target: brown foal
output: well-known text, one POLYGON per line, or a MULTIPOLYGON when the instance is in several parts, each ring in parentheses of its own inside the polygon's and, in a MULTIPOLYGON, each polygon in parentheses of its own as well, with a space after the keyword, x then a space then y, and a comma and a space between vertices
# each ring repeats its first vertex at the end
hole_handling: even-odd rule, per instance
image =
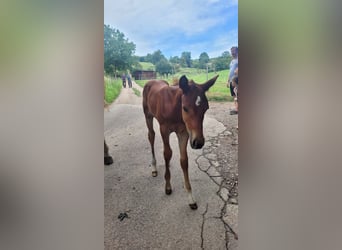
POLYGON ((205 142, 203 134, 203 123, 204 115, 209 106, 205 93, 215 82, 218 77, 218 75, 203 84, 197 84, 191 80, 190 81, 183 75, 179 80, 178 85, 170 86, 166 81, 160 80, 151 80, 144 85, 143 94, 143 108, 148 129, 148 138, 151 145, 152 155, 152 176, 157 176, 157 171, 154 147, 155 133, 153 127, 153 118, 157 119, 159 123, 161 136, 163 141, 165 165, 165 179, 166 183, 165 188, 165 193, 169 196, 172 192, 170 180, 171 177, 169 167, 170 160, 172 156, 172 151, 169 142, 169 137, 172 132, 176 133, 178 139, 180 152, 180 163, 184 176, 185 187, 188 193, 189 205, 191 209, 197 209, 197 204, 193 197, 188 172, 188 165, 187 144, 190 137, 190 144, 193 149, 198 149, 202 148, 205 142))

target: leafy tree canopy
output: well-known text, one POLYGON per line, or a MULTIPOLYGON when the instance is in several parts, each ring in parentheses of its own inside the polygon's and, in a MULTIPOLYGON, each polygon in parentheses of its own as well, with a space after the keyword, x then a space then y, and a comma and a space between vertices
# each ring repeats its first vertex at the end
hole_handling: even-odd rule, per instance
POLYGON ((200 55, 199 60, 199 66, 201 69, 205 69, 206 68, 206 64, 208 63, 210 59, 207 53, 206 52, 202 52, 200 55))
POLYGON ((136 46, 133 42, 129 42, 123 33, 118 30, 113 28, 108 25, 104 25, 104 66, 105 72, 111 74, 115 74, 120 71, 124 71, 128 69, 131 69, 133 65, 135 65, 138 58, 134 56, 136 46))
POLYGON ((181 59, 181 66, 186 67, 191 67, 191 52, 182 52, 181 59))
POLYGON ((229 52, 228 51, 224 51, 221 56, 214 59, 213 62, 216 70, 221 70, 228 69, 229 67, 230 61, 231 63, 232 58, 229 52))
POLYGON ((172 66, 168 61, 166 58, 164 58, 160 60, 156 65, 156 71, 161 74, 163 75, 164 74, 171 74, 172 72, 172 66))

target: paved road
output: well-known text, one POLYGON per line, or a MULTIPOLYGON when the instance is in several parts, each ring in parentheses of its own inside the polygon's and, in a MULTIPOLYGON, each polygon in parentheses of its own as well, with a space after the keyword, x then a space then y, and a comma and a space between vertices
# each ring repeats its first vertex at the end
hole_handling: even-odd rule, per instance
MULTIPOLYGON (((126 88, 104 114, 104 121, 105 137, 115 164, 105 167, 105 188, 104 192, 105 204, 105 249, 237 249, 237 205, 227 204, 228 194, 221 184, 222 178, 213 166, 215 154, 210 151, 213 142, 217 136, 228 135, 226 129, 223 124, 212 118, 206 116, 204 123, 204 132, 208 143, 202 150, 194 150, 188 147, 189 161, 189 170, 193 193, 198 205, 198 210, 191 210, 187 203, 187 196, 183 184, 183 175, 179 163, 178 145, 175 134, 171 135, 170 142, 173 153, 171 164, 171 182, 173 189, 172 195, 168 196, 164 194, 164 165, 162 143, 157 122, 155 121, 156 140, 155 144, 158 173, 158 177, 152 177, 149 165, 151 158, 151 151, 147 136, 147 131, 142 110, 141 98, 136 96, 131 89, 126 88), (119 213, 126 213, 128 217, 118 220, 119 213)), ((133 83, 133 87, 142 90, 139 86, 133 83)))

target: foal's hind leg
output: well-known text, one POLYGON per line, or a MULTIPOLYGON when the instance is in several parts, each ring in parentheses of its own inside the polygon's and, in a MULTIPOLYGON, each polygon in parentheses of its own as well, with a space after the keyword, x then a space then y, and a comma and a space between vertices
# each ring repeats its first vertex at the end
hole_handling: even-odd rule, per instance
POLYGON ((188 194, 188 199, 190 208, 193 209, 197 209, 197 204, 193 197, 192 192, 191 186, 188 173, 188 163, 187 148, 187 144, 189 136, 186 130, 182 132, 178 133, 177 134, 179 144, 180 154, 180 161, 181 167, 183 171, 185 187, 188 194))
POLYGON ((152 160, 151 164, 152 168, 152 176, 155 177, 157 176, 158 172, 157 173, 156 163, 154 147, 155 135, 155 133, 153 129, 153 116, 151 116, 145 115, 146 122, 148 129, 148 138, 151 146, 152 156, 152 160))
POLYGON ((169 195, 172 193, 171 183, 170 182, 171 176, 169 168, 170 167, 169 163, 172 156, 172 152, 171 148, 169 144, 169 140, 170 132, 169 132, 167 127, 161 126, 160 125, 160 130, 163 142, 164 147, 164 151, 165 169, 165 182, 166 180, 165 188, 165 192, 168 196, 169 195))

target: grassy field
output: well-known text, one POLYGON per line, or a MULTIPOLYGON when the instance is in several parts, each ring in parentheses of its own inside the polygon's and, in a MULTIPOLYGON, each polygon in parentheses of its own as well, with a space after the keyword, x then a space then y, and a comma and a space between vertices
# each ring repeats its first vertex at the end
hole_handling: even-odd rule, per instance
MULTIPOLYGON (((224 71, 212 72, 208 73, 208 79, 212 78, 218 74, 219 76, 215 83, 209 90, 206 95, 210 101, 233 101, 233 97, 231 97, 229 88, 225 85, 227 85, 229 70, 222 70, 224 71)), ((205 71, 191 68, 182 68, 181 71, 165 80, 172 84, 173 78, 178 78, 183 75, 186 75, 188 79, 193 79, 197 83, 203 83, 207 81, 207 75, 205 71)), ((145 80, 137 80, 136 83, 142 87, 144 86, 147 81, 145 80)))
POLYGON ((116 80, 113 79, 105 76, 104 79, 105 96, 105 100, 108 104, 113 102, 120 93, 122 88, 122 83, 120 78, 116 80))
MULTIPOLYGON (((186 75, 188 79, 193 79, 197 83, 203 83, 207 81, 208 76, 208 80, 218 74, 219 76, 216 82, 209 90, 206 95, 210 101, 233 101, 233 97, 231 97, 230 92, 228 87, 227 89, 227 82, 229 70, 225 70, 216 72, 210 72, 207 77, 206 70, 202 70, 191 68, 182 68, 181 71, 174 75, 170 76, 165 80, 172 84, 174 78, 179 79, 181 75, 186 75)), ((120 93, 122 86, 121 79, 115 80, 109 77, 105 77, 105 99, 107 103, 112 103, 115 99, 120 93)), ((148 80, 136 80, 136 83, 142 87, 143 87, 148 80)), ((147 63, 141 63, 147 68, 154 64, 147 63)), ((139 93, 133 89, 134 93, 139 96, 139 93)))

